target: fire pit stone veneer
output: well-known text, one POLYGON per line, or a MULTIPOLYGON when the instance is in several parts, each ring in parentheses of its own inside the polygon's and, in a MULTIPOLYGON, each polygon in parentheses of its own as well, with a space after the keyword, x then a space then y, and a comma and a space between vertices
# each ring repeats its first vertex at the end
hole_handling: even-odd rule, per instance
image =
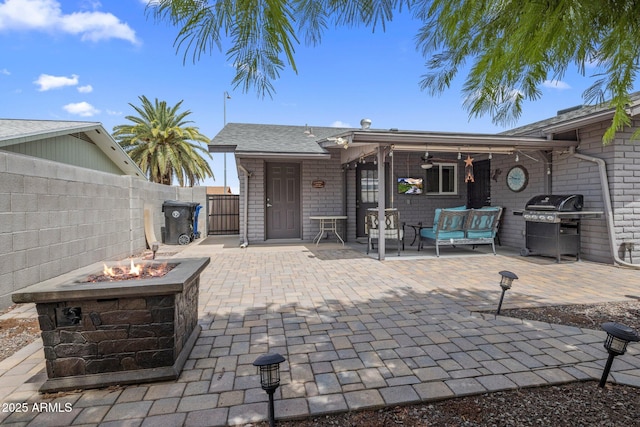
POLYGON ((18 291, 11 296, 16 303, 35 303, 42 335, 48 380, 40 388, 40 392, 49 392, 166 380, 177 378, 200 332, 198 321, 198 302, 200 274, 209 263, 210 258, 190 258, 147 261, 142 263, 170 263, 175 267, 162 277, 145 278, 106 282, 86 282, 87 277, 102 270, 103 263, 94 264, 18 291))

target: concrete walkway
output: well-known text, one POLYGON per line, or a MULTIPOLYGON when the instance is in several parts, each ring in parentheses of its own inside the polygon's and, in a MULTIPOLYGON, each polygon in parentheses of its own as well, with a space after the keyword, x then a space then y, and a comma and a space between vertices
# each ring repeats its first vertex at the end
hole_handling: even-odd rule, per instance
MULTIPOLYGON (((495 310, 500 294, 498 271, 509 270, 520 276, 505 298, 503 308, 557 304, 579 304, 640 298, 638 271, 585 262, 555 262, 536 257, 525 258, 507 255, 446 253, 439 258, 427 255, 400 259, 391 255, 382 263, 356 249, 325 242, 315 245, 250 246, 240 250, 237 237, 201 241, 186 247, 163 246, 166 255, 177 257, 211 256, 211 262, 201 277, 200 320, 203 330, 179 379, 175 381, 42 396, 36 392, 45 379, 42 345, 39 340, 0 363, 0 424, 18 426, 212 426, 241 425, 267 419, 267 395, 260 387, 254 360, 265 352, 278 352, 288 360, 282 365, 282 384, 276 393, 275 418, 282 419, 441 399, 493 391, 600 378, 607 356, 603 346, 605 333, 598 328, 591 330, 480 314, 475 310, 495 310)), ((640 386, 640 345, 631 344, 626 354, 615 359, 609 381, 640 386)), ((33 307, 23 307, 6 315, 35 316, 33 307)))

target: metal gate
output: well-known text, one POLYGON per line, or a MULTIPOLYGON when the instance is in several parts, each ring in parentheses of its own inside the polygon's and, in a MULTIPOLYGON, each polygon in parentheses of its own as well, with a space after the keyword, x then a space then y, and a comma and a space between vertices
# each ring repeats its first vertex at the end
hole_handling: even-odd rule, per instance
POLYGON ((208 219, 208 235, 216 235, 239 234, 239 195, 207 195, 208 219))

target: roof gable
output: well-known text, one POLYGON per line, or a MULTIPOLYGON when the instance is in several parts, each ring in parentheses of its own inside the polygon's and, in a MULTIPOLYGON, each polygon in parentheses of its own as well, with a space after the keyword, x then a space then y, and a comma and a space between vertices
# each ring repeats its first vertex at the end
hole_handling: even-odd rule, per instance
MULTIPOLYGON (((0 148, 39 142, 55 143, 57 137, 72 136, 84 141, 88 144, 94 144, 123 174, 145 178, 145 174, 102 126, 100 122, 84 122, 40 120, 4 119, 0 119, 0 148)), ((62 159, 53 159, 58 161, 92 169, 96 169, 92 164, 79 164, 71 162, 66 162, 62 159)))

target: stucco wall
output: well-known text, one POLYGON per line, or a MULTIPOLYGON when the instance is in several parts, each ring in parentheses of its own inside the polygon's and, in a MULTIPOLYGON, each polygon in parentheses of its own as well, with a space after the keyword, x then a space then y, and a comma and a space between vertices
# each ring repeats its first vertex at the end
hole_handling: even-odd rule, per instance
MULTIPOLYGON (((153 207, 156 239, 161 240, 161 228, 164 224, 164 215, 161 210, 164 200, 178 200, 199 203, 206 207, 206 187, 185 188, 173 187, 150 183, 134 177, 117 175, 90 170, 23 155, 0 151, 0 308, 11 305, 11 292, 95 262, 120 259, 141 253, 146 247, 143 217, 145 203, 153 207)), ((199 219, 199 228, 206 236, 206 216, 202 210, 199 219)))

